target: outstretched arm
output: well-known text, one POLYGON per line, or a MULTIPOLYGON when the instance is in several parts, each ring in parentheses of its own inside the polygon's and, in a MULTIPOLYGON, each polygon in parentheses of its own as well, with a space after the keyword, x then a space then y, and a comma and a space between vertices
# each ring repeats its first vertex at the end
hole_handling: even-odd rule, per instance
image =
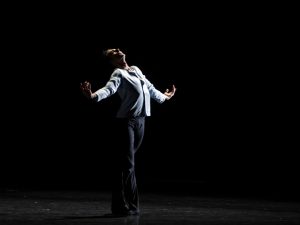
POLYGON ((158 102, 161 103, 172 98, 174 95, 176 91, 175 85, 172 85, 172 89, 170 92, 169 89, 165 89, 167 90, 163 93, 157 90, 153 85, 145 76, 139 68, 135 66, 131 66, 135 69, 145 82, 147 86, 150 93, 150 96, 158 102))
POLYGON ((89 99, 93 99, 97 98, 97 95, 91 91, 91 84, 87 81, 83 82, 85 83, 80 83, 80 88, 84 96, 88 98, 89 99))
POLYGON ((172 88, 169 92, 169 89, 166 89, 165 93, 164 91, 164 95, 168 96, 167 97, 166 100, 167 100, 171 99, 174 95, 176 91, 176 89, 175 85, 172 85, 172 88))
POLYGON ((94 92, 91 91, 91 85, 90 83, 86 81, 80 85, 81 89, 83 93, 88 99, 92 99, 98 102, 114 94, 117 90, 121 82, 121 74, 119 70, 115 70, 112 74, 109 81, 107 82, 105 86, 101 88, 94 92))

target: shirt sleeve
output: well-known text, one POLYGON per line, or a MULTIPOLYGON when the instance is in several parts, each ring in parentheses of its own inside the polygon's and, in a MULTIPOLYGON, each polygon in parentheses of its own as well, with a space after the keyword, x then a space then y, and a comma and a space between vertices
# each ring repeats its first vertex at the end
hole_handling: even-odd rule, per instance
POLYGON ((141 77, 142 75, 143 80, 145 83, 149 91, 150 97, 152 98, 159 103, 163 103, 167 98, 167 96, 165 95, 154 87, 154 86, 145 76, 138 67, 134 66, 133 68, 137 70, 140 75, 141 77))
POLYGON ((97 102, 98 102, 104 99, 109 97, 115 93, 120 85, 121 81, 121 77, 122 75, 120 71, 116 70, 112 73, 112 74, 108 82, 107 82, 105 86, 95 92, 95 93, 97 96, 97 102))
POLYGON ((163 103, 166 99, 168 97, 154 87, 154 85, 145 77, 144 76, 145 83, 149 91, 150 95, 150 97, 157 101, 159 103, 163 103))

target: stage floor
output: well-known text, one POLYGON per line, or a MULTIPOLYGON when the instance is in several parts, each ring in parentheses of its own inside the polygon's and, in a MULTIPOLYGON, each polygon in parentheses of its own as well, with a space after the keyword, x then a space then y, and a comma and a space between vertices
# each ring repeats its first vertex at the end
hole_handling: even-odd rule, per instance
POLYGON ((43 190, 5 190, 0 192, 0 225, 7 225, 72 225, 82 224, 93 225, 99 225, 103 224, 108 225, 167 225, 209 225, 214 224, 219 225, 226 224, 230 225, 241 224, 253 225, 276 224, 300 224, 300 202, 294 201, 256 199, 252 198, 201 196, 178 194, 140 193, 140 202, 141 214, 138 216, 134 216, 114 218, 107 218, 106 214, 110 212, 110 193, 106 191, 97 191, 43 190))

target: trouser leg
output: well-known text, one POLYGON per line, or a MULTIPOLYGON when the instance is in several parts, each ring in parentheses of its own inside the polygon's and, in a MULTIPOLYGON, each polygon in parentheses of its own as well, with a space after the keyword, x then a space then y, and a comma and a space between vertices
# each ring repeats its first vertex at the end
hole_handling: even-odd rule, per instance
POLYGON ((127 208, 131 210, 139 211, 139 199, 137 186, 135 172, 135 154, 142 142, 144 135, 145 118, 140 117, 138 118, 132 118, 126 121, 126 123, 124 126, 124 121, 119 125, 123 125, 118 129, 126 129, 122 135, 118 140, 122 140, 116 155, 117 157, 117 164, 115 168, 116 170, 114 174, 114 186, 112 200, 112 211, 121 211, 127 208))
POLYGON ((135 166, 135 154, 142 142, 144 134, 144 126, 145 120, 142 116, 138 118, 130 119, 128 123, 128 144, 127 153, 125 158, 125 163, 123 172, 124 186, 124 193, 126 201, 130 210, 139 210, 139 198, 137 185, 136 181, 135 166))

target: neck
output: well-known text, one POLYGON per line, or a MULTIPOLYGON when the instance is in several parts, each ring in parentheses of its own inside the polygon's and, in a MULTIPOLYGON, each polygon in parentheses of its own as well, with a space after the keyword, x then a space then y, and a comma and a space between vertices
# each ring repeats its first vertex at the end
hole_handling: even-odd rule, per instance
POLYGON ((128 70, 130 68, 126 62, 122 62, 118 64, 118 68, 128 70))

